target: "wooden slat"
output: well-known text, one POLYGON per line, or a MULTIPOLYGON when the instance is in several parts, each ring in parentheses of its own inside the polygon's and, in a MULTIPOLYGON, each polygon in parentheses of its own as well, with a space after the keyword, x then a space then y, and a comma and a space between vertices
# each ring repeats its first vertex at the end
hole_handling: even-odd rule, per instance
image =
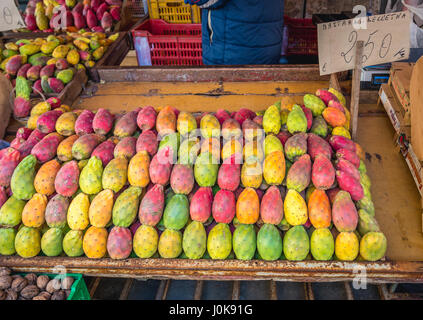
POLYGON ((198 281, 196 281, 196 286, 194 294, 194 300, 201 300, 203 289, 204 281, 200 280, 198 281))
POLYGON ((356 48, 355 62, 355 66, 353 72, 353 76, 351 98, 351 125, 352 137, 355 141, 357 139, 357 135, 358 115, 359 107, 360 85, 362 69, 362 60, 364 41, 357 41, 356 48))
POLYGON ((94 281, 93 282, 92 286, 91 286, 89 291, 91 299, 92 297, 93 299, 96 290, 97 290, 98 287, 100 283, 101 279, 100 277, 96 277, 94 281))
POLYGON ((127 279, 126 278, 125 283, 120 296, 119 299, 120 300, 127 300, 129 294, 133 284, 134 279, 127 279))
POLYGON ((233 300, 239 300, 240 292, 240 281, 233 281, 232 299, 233 300))

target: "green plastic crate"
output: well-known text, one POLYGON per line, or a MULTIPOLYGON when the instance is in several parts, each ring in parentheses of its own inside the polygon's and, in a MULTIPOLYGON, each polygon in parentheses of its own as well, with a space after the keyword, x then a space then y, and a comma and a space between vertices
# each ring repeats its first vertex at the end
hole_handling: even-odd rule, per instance
MULTIPOLYGON (((75 280, 71 288, 71 292, 67 299, 68 300, 90 300, 90 295, 84 280, 82 274, 61 274, 41 273, 37 274, 37 276, 42 275, 46 275, 50 278, 52 279, 56 277, 63 278, 68 276, 74 278, 75 280)), ((24 276, 28 273, 17 273, 23 276, 24 276)))

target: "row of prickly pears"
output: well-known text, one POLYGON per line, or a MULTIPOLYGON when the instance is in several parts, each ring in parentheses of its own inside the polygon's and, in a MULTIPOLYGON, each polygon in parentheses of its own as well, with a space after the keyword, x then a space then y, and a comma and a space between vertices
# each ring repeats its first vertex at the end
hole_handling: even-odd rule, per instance
POLYGON ((0 226, 0 254, 7 255, 16 253, 23 257, 32 257, 42 252, 48 256, 62 255, 120 259, 135 257, 238 259, 338 260, 347 261, 358 259, 373 261, 383 258, 386 250, 386 240, 377 223, 361 147, 349 138, 349 114, 342 94, 331 89, 304 95, 304 105, 285 106, 278 102, 258 114, 244 108, 232 113, 223 110, 194 114, 166 106, 157 112, 153 107, 146 107, 122 114, 114 115, 104 108, 97 111, 52 109, 37 115, 35 129, 21 128, 10 147, 0 152, 0 226))

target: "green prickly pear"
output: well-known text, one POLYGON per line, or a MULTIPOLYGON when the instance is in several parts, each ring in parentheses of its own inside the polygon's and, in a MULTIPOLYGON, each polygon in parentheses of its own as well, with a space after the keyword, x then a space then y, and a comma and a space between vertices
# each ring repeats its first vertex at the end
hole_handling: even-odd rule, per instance
POLYGON ((82 170, 79 179, 79 185, 82 191, 87 194, 95 194, 99 193, 102 189, 102 176, 103 170, 102 161, 98 157, 94 156, 89 159, 89 160, 86 166, 82 170))
POLYGON ((36 192, 34 185, 35 173, 36 175, 35 168, 37 162, 36 157, 32 155, 29 155, 23 159, 14 170, 11 180, 11 189, 13 193, 14 197, 20 200, 27 200, 31 199, 36 192))
POLYGON ((269 224, 264 224, 260 229, 257 236, 257 249, 261 257, 265 260, 272 261, 277 260, 281 256, 282 252, 282 239, 278 230, 275 225, 269 224))
POLYGON ((72 257, 76 257, 80 256, 84 254, 83 247, 83 240, 84 232, 79 230, 69 230, 71 231, 67 232, 63 239, 62 245, 63 249, 67 256, 72 257))
POLYGON ((191 259, 200 259, 204 254, 206 250, 207 241, 207 237, 205 229, 202 223, 197 221, 192 221, 187 227, 184 232, 183 237, 183 249, 187 257, 191 259))
POLYGON ((44 233, 41 239, 41 248, 43 252, 46 256, 57 256, 61 254, 63 250, 62 247, 63 237, 63 233, 61 229, 57 228, 51 228, 46 232, 44 233))
POLYGON ((0 255, 12 255, 16 252, 15 247, 15 242, 16 230, 13 228, 0 228, 0 255))
POLYGON ((230 229, 228 225, 223 223, 219 223, 213 227, 210 232, 208 236, 207 243, 207 251, 212 259, 226 259, 231 252, 232 248, 232 235, 230 229))
POLYGON ((116 226, 125 227, 129 227, 133 222, 137 215, 139 206, 140 198, 142 192, 142 188, 138 187, 131 186, 122 192, 117 198, 113 207, 112 214, 113 224, 116 226))
POLYGON ((296 105, 294 105, 291 111, 288 115, 287 122, 287 128, 290 133, 293 134, 301 132, 306 132, 307 130, 307 119, 303 111, 300 106, 296 105))
POLYGON ((37 228, 33 228, 24 226, 17 232, 15 239, 15 248, 18 255, 24 258, 30 258, 38 255, 41 249, 41 237, 40 232, 37 228))
POLYGON ((240 224, 235 230, 233 234, 233 249, 237 259, 244 260, 250 260, 254 257, 256 250, 256 240, 257 236, 254 227, 254 225, 250 224, 240 224))
POLYGON ((200 187, 211 187, 215 185, 217 177, 218 171, 218 163, 211 153, 207 152, 203 152, 197 157, 194 168, 194 173, 195 179, 197 183, 200 187))
POLYGON ((22 213, 26 203, 25 201, 17 199, 13 194, 3 205, 0 209, 0 226, 11 227, 17 226, 21 222, 22 218, 22 213))

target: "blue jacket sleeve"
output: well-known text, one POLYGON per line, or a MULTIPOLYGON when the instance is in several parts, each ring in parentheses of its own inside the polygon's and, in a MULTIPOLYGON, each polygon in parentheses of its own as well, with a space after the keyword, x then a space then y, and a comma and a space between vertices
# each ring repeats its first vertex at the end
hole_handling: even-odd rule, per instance
POLYGON ((220 7, 224 5, 228 0, 185 0, 185 3, 188 4, 193 5, 197 5, 201 8, 206 9, 211 9, 220 7))

